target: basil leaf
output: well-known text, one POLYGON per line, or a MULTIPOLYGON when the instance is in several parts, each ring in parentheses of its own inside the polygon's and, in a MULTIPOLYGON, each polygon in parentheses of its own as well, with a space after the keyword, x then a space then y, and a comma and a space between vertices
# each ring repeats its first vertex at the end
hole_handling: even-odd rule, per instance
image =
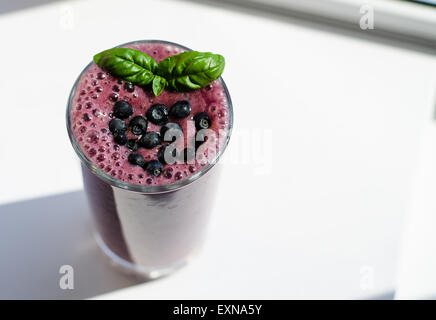
POLYGON ((106 70, 110 73, 116 76, 140 86, 144 86, 150 83, 154 78, 154 73, 158 65, 153 58, 142 52, 134 49, 124 48, 114 48, 102 52, 94 56, 94 62, 102 68, 106 70))
POLYGON ((189 91, 201 88, 220 77, 224 69, 225 63, 224 57, 218 54, 207 52, 189 51, 168 57, 160 62, 156 70, 156 73, 167 80, 169 87, 176 91, 182 92, 189 91))
POLYGON ((163 78, 159 76, 156 75, 153 80, 152 85, 152 89, 155 96, 158 96, 165 88, 167 84, 167 81, 163 78))

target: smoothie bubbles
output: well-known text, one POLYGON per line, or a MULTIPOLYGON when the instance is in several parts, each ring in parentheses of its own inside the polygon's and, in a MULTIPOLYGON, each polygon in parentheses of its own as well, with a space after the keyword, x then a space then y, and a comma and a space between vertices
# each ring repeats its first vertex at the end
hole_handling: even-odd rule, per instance
POLYGON ((224 68, 224 57, 213 53, 192 51, 177 44, 161 41, 137 41, 98 53, 80 75, 71 92, 67 110, 67 126, 71 142, 81 161, 85 189, 94 217, 97 241, 108 257, 118 266, 124 270, 150 278, 154 278, 170 273, 185 263, 199 247, 206 228, 217 181, 218 168, 214 166, 229 142, 233 118, 231 100, 224 82, 220 77, 224 68))

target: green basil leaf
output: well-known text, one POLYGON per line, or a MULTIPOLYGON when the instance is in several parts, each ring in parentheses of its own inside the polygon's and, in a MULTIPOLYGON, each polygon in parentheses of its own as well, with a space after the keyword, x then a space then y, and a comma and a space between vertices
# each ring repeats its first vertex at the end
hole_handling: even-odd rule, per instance
POLYGON ((156 70, 156 73, 167 80, 169 87, 176 91, 182 92, 189 91, 201 88, 220 77, 224 69, 225 63, 224 57, 218 54, 214 54, 209 52, 188 51, 176 55, 170 56, 160 62, 156 70))
POLYGON ((152 89, 155 96, 158 96, 165 88, 167 84, 167 81, 162 77, 156 75, 153 80, 152 85, 152 89))
POLYGON ((158 65, 153 58, 142 52, 134 49, 124 48, 114 48, 102 52, 94 56, 94 62, 102 68, 106 70, 113 75, 140 86, 145 86, 154 80, 154 73, 158 65))

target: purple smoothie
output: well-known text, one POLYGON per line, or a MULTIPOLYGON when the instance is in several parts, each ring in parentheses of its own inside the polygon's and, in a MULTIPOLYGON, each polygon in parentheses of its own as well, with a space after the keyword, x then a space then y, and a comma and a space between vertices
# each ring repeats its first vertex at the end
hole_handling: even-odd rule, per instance
MULTIPOLYGON (((165 90, 156 98, 150 89, 136 86, 132 89, 123 81, 110 75, 92 62, 80 75, 71 93, 67 113, 67 125, 71 141, 82 163, 84 185, 94 218, 99 244, 112 261, 123 268, 150 278, 155 278, 169 273, 184 264, 197 249, 203 238, 217 185, 218 168, 214 166, 214 162, 224 150, 228 142, 232 126, 232 108, 229 94, 221 78, 201 89, 185 93, 172 92, 165 90), (178 163, 165 165, 162 175, 155 177, 140 167, 130 164, 127 159, 132 152, 126 146, 116 144, 108 126, 115 102, 120 100, 127 100, 133 108, 133 114, 127 121, 137 115, 143 116, 151 105, 160 103, 170 107, 177 101, 186 100, 192 105, 189 117, 179 120, 170 118, 170 122, 176 122, 182 127, 185 139, 182 147, 191 147, 196 134, 192 120, 194 115, 205 111, 211 119, 211 130, 218 136, 216 140, 210 139, 203 144, 208 147, 199 150, 206 158, 213 159, 212 163, 178 163), (208 154, 211 147, 219 152, 217 156, 208 154)), ((187 49, 176 44, 160 41, 139 41, 123 46, 139 50, 151 56, 158 62, 170 55, 179 53, 187 49)), ((161 144, 152 149, 139 148, 135 153, 139 153, 148 161, 156 159, 161 144)), ((149 122, 147 131, 160 131, 160 127, 149 122)), ((128 129, 128 138, 136 137, 128 129)))
MULTIPOLYGON (((74 136, 83 152, 99 169, 117 179, 132 184, 145 185, 167 185, 191 176, 202 168, 202 164, 195 162, 191 164, 183 163, 167 165, 164 173, 158 177, 151 176, 140 167, 132 165, 126 160, 130 152, 126 146, 121 146, 113 142, 113 136, 108 129, 108 124, 111 119, 114 103, 118 100, 124 100, 130 103, 133 108, 133 114, 129 119, 138 115, 144 116, 149 107, 154 104, 160 103, 170 107, 176 102, 182 100, 188 100, 192 109, 190 115, 183 119, 170 119, 170 121, 178 123, 182 128, 185 135, 185 148, 195 133, 195 128, 188 128, 189 120, 193 120, 193 116, 200 112, 206 112, 211 120, 211 128, 220 139, 216 139, 214 149, 219 150, 224 143, 229 126, 230 121, 228 100, 220 78, 204 88, 185 93, 170 92, 166 90, 157 97, 150 90, 135 86, 133 90, 127 90, 125 82, 109 74, 93 63, 80 78, 73 100, 71 115, 74 136)), ((125 47, 139 50, 151 56, 158 62, 167 57, 184 51, 180 46, 156 42, 130 44, 125 47)), ((146 161, 156 159, 160 145, 152 149, 139 148, 137 152, 143 156, 146 161)), ((147 131, 159 132, 161 127, 149 122, 147 131)), ((139 138, 127 130, 128 138, 139 138)), ((204 146, 203 150, 207 157, 207 149, 212 146, 204 146)))

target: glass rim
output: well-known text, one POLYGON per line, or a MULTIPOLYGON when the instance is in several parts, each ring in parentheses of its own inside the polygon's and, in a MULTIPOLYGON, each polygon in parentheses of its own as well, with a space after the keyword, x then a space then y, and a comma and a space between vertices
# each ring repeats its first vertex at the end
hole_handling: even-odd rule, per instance
MULTIPOLYGON (((130 191, 148 194, 162 193, 177 190, 186 186, 192 183, 207 173, 217 162, 226 149, 229 142, 233 126, 233 110, 231 98, 227 87, 221 76, 219 79, 225 92, 228 105, 230 121, 228 127, 226 139, 220 147, 213 160, 209 162, 197 172, 191 176, 176 182, 164 185, 139 185, 125 182, 119 179, 113 177, 102 170, 85 155, 75 137, 72 129, 71 116, 71 108, 78 84, 83 75, 93 63, 92 60, 81 72, 75 81, 70 93, 67 103, 66 118, 66 122, 68 134, 71 143, 82 164, 85 164, 88 169, 94 174, 101 179, 112 186, 130 191)), ((135 41, 132 41, 116 46, 121 47, 132 44, 139 43, 151 43, 155 42, 177 46, 187 51, 192 51, 192 49, 173 42, 162 40, 139 40, 135 41)))

